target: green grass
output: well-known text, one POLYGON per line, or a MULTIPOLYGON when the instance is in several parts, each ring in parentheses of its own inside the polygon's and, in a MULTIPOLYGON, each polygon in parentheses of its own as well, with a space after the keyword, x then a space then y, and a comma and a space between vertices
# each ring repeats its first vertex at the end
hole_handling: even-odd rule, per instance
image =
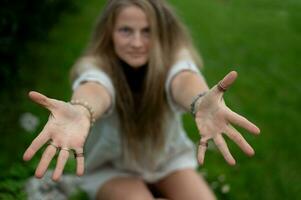
MULTIPOLYGON (((206 163, 200 170, 207 173, 207 181, 213 185, 220 199, 272 199, 300 199, 301 183, 300 163, 298 156, 301 149, 299 144, 301 128, 299 124, 301 107, 300 67, 301 43, 301 2, 296 0, 289 0, 285 1, 275 0, 204 0, 200 1, 190 0, 185 1, 171 0, 171 2, 190 29, 198 48, 202 53, 205 63, 204 74, 211 87, 230 70, 236 70, 239 74, 239 78, 230 90, 226 93, 225 98, 227 105, 256 123, 261 128, 262 134, 257 138, 240 129, 256 151, 255 157, 249 158, 242 153, 236 145, 229 141, 229 146, 238 163, 235 167, 228 166, 217 151, 208 151, 206 155, 206 163), (231 188, 229 193, 224 194, 220 191, 222 184, 229 184, 231 188), (222 174, 225 178, 225 182, 217 181, 222 174)), ((103 1, 91 0, 79 3, 79 12, 63 16, 60 22, 50 33, 47 41, 29 45, 28 50, 24 55, 23 77, 28 81, 24 83, 21 94, 23 101, 21 107, 24 112, 32 112, 40 118, 41 122, 40 129, 47 118, 47 112, 32 103, 25 97, 28 89, 40 91, 52 97, 67 100, 71 94, 68 73, 70 67, 83 50, 88 40, 95 19, 103 5, 103 1), (36 65, 35 76, 26 71, 26 66, 36 65)), ((15 131, 16 145, 12 145, 9 139, 1 142, 6 152, 0 160, 0 164, 7 168, 1 173, 0 196, 6 199, 24 199, 26 195, 22 191, 23 183, 26 178, 33 174, 38 158, 25 164, 21 160, 23 151, 38 131, 31 135, 26 133, 18 127, 14 127, 15 131), (9 152, 13 152, 14 157, 12 158, 9 152)), ((198 133, 190 116, 184 115, 185 127, 193 141, 198 141, 198 133)), ((73 199, 81 199, 79 196, 73 199)), ((73 170, 72 163, 70 169, 73 170)))

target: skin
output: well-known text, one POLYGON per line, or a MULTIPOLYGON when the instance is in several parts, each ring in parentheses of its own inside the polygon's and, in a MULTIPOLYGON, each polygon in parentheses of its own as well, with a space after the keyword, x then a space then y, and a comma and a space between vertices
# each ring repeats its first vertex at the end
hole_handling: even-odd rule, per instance
MULTIPOLYGON (((207 148, 205 144, 211 139, 212 139, 222 154, 228 164, 234 165, 237 163, 231 154, 223 137, 222 134, 226 135, 238 145, 248 156, 252 156, 255 153, 253 149, 242 136, 231 124, 233 124, 244 128, 255 135, 260 134, 260 129, 254 124, 242 116, 234 112, 225 105, 223 98, 224 91, 218 90, 217 84, 209 90, 206 90, 207 86, 203 78, 191 72, 183 72, 174 78, 172 85, 172 91, 175 101, 187 109, 189 109, 192 98, 198 94, 207 91, 206 95, 200 98, 196 104, 196 114, 195 121, 201 136, 200 143, 198 150, 198 160, 200 164, 204 164, 205 153, 207 148)), ((237 77, 237 72, 232 71, 223 78, 218 84, 221 84, 225 89, 229 89, 236 79, 237 77)))
MULTIPOLYGON (((174 101, 188 110, 193 97, 202 92, 207 91, 206 95, 199 99, 196 104, 196 116, 195 121, 200 132, 201 140, 201 144, 205 143, 209 140, 212 139, 226 160, 230 165, 234 165, 236 162, 230 152, 221 134, 225 134, 231 139, 248 155, 253 155, 254 151, 251 146, 247 143, 240 133, 230 125, 233 124, 240 126, 257 135, 260 131, 258 127, 250 122, 245 118, 230 110, 223 101, 223 97, 224 91, 219 90, 217 85, 209 89, 204 79, 200 76, 189 71, 183 71, 174 77, 171 83, 171 91, 174 101)), ((37 92, 30 92, 29 95, 32 100, 49 110, 51 114, 44 128, 24 153, 23 159, 27 161, 31 159, 38 150, 50 140, 58 147, 66 147, 74 149, 78 152, 82 152, 85 141, 88 134, 90 125, 89 122, 90 118, 89 113, 83 106, 74 105, 58 100, 49 98, 37 92)), ((149 56, 149 49, 151 49, 149 23, 147 17, 141 9, 135 6, 129 6, 121 10, 117 17, 115 26, 112 36, 115 50, 117 55, 128 64, 134 68, 140 67, 148 62, 149 56)), ((191 200, 200 199, 215 199, 214 195, 206 183, 197 172, 192 169, 183 169, 170 174, 153 185, 167 198, 175 200, 180 199, 191 200)), ((108 181, 98 190, 98 199, 154 199, 143 180, 135 177, 128 177, 124 178, 118 177, 108 181)), ((84 99, 94 110, 95 117, 98 118, 110 107, 112 100, 108 92, 102 85, 92 82, 88 82, 81 85, 74 91, 72 99, 84 99)), ((43 177, 51 161, 54 157, 57 150, 53 145, 48 145, 40 161, 35 174, 37 178, 43 177)), ((65 150, 60 150, 55 170, 52 177, 53 181, 58 181, 62 175, 65 164, 69 156, 69 152, 65 150)), ((224 77, 220 82, 223 87, 227 89, 231 86, 237 77, 237 73, 233 71, 224 77)), ((198 160, 200 164, 204 163, 206 149, 206 145, 200 145, 198 151, 198 160)), ((77 175, 82 175, 84 172, 84 158, 80 156, 77 160, 77 175)), ((178 59, 189 59, 189 55, 180 55, 178 59)))
MULTIPOLYGON (((37 92, 31 91, 28 96, 36 103, 49 110, 50 114, 48 121, 43 129, 26 150, 24 153, 23 158, 25 161, 29 161, 37 152, 44 145, 51 140, 57 147, 67 147, 75 150, 79 153, 83 152, 83 147, 89 131, 90 123, 90 116, 87 110, 81 106, 72 105, 67 102, 62 101, 46 97, 46 96, 37 92)), ((110 95, 102 85, 93 82, 89 82, 80 86, 73 94, 72 99, 84 99, 88 104, 93 106, 94 112, 96 118, 100 117, 109 107, 111 103, 110 95)), ((59 154, 54 172, 51 179, 58 182, 63 172, 64 167, 70 153, 64 150, 59 151, 52 145, 48 145, 44 152, 35 172, 35 175, 38 179, 43 177, 51 161, 54 157, 57 151, 59 154)), ((79 177, 84 174, 84 157, 76 157, 77 165, 76 173, 79 177)))
POLYGON ((117 17, 114 28, 113 37, 112 36, 115 51, 118 57, 134 68, 138 68, 144 65, 148 62, 149 56, 149 50, 151 46, 150 41, 150 30, 149 23, 147 17, 143 11, 138 7, 134 6, 130 6, 121 10, 121 11, 117 17))

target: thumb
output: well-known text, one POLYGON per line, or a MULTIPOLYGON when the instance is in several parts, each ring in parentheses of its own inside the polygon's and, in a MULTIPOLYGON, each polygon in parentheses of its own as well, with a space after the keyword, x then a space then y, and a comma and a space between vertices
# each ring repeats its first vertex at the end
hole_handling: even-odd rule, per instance
POLYGON ((38 92, 32 91, 31 90, 28 94, 28 96, 29 96, 31 100, 40 105, 48 109, 49 110, 53 109, 55 107, 52 101, 53 100, 44 95, 38 92))
POLYGON ((238 75, 236 71, 232 71, 229 73, 218 83, 216 89, 217 87, 218 91, 223 93, 224 92, 233 84, 236 79, 238 75))

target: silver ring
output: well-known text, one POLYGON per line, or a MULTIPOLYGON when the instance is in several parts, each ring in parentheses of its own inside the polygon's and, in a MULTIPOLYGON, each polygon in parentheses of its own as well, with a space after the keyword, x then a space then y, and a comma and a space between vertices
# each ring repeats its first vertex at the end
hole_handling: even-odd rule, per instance
POLYGON ((64 150, 69 152, 71 149, 67 147, 61 147, 60 150, 64 150))
POLYGON ((61 148, 59 147, 52 142, 54 141, 50 141, 48 144, 54 147, 58 150, 61 148))

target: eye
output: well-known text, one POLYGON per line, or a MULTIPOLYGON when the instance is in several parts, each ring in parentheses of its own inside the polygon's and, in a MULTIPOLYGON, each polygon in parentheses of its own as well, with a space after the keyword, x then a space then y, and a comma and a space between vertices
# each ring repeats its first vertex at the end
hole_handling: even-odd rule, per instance
POLYGON ((119 32, 123 34, 127 35, 131 33, 131 29, 128 27, 122 27, 118 29, 119 32))
POLYGON ((151 31, 150 28, 144 28, 142 31, 143 35, 148 36, 149 36, 151 31))

